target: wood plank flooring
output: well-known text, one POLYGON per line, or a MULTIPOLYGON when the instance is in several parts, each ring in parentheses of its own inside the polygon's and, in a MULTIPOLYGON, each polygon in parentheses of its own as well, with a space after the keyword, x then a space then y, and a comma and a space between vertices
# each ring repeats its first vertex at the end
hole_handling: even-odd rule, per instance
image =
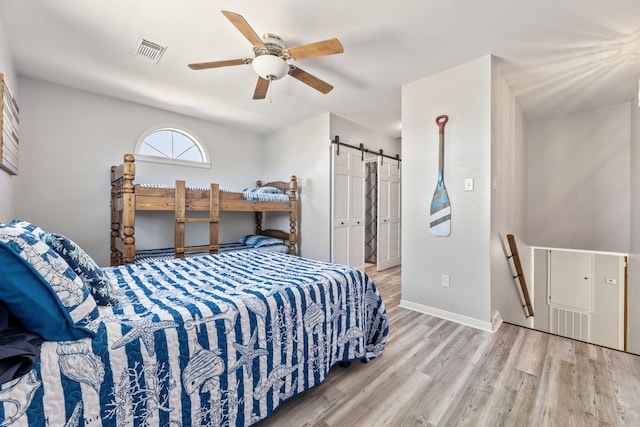
POLYGON ((260 427, 283 426, 588 426, 640 426, 640 357, 508 324, 504 324, 493 334, 399 307, 400 295, 400 267, 380 272, 368 268, 367 272, 375 282, 384 300, 390 320, 390 336, 383 354, 368 364, 354 363, 349 368, 334 367, 323 384, 285 403, 268 419, 260 423, 260 427))

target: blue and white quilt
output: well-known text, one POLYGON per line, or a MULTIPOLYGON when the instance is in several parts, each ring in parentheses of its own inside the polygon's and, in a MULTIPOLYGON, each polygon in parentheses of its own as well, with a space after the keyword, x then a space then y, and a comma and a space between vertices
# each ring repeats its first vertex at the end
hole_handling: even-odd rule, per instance
POLYGON ((265 418, 286 400, 322 383, 332 366, 338 362, 373 359, 383 351, 388 333, 388 324, 385 308, 374 284, 366 274, 354 268, 265 251, 248 251, 136 264, 103 269, 114 284, 120 303, 115 307, 100 307, 100 317, 91 325, 97 335, 76 341, 44 342, 39 362, 28 374, 2 385, 0 392, 0 426, 249 426, 265 418))

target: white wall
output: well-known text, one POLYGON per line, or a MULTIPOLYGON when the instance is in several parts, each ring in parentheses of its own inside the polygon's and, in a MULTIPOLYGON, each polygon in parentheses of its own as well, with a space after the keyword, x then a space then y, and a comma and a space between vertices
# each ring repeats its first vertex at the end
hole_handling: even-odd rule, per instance
MULTIPOLYGON (((264 163, 266 174, 273 177, 281 176, 285 178, 292 174, 297 175, 300 192, 299 237, 299 253, 303 256, 330 262, 331 244, 330 238, 331 230, 330 207, 331 197, 330 154, 331 140, 338 134, 342 141, 357 145, 363 142, 368 149, 376 151, 383 149, 385 153, 391 155, 400 154, 400 142, 396 139, 379 133, 331 113, 327 113, 271 133, 265 137, 264 163)), ((284 228, 286 224, 283 220, 273 219, 279 228, 284 228)))
POLYGON ((630 105, 631 119, 631 128, 630 168, 631 172, 630 183, 631 200, 630 205, 630 234, 628 278, 627 310, 628 316, 628 332, 627 350, 640 355, 640 107, 638 107, 638 97, 637 95, 630 105))
MULTIPOLYGON (((109 264, 110 198, 110 166, 121 163, 123 154, 132 152, 139 137, 152 126, 171 124, 183 127, 197 137, 206 145, 212 160, 212 167, 208 169, 137 162, 138 182, 172 183, 177 179, 185 179, 190 185, 207 185, 212 182, 220 182, 221 188, 238 189, 254 185, 256 179, 263 177, 263 147, 260 135, 165 111, 44 82, 39 80, 20 77, 18 82, 21 96, 21 151, 17 216, 32 221, 45 229, 67 235, 81 246, 101 265, 109 264)), ((137 242, 140 247, 173 246, 173 226, 172 215, 167 215, 166 221, 137 221, 137 242), (150 243, 154 233, 159 233, 158 241, 150 243)), ((221 241, 235 240, 253 229, 253 216, 248 213, 222 217, 221 241)))
POLYGON ((529 163, 528 186, 528 219, 527 232, 529 245, 628 253, 629 248, 630 200, 630 123, 629 104, 626 103, 528 122, 528 153, 529 163))
MULTIPOLYGON (((8 222, 16 216, 17 193, 17 179, 13 176, 3 170, 0 170, 0 202, 0 222, 8 222)), ((10 56, 9 48, 7 44, 2 24, 0 21, 0 72, 4 74, 4 78, 11 89, 14 96, 21 108, 21 102, 18 91, 17 82, 10 56)))
POLYGON ((402 149, 403 164, 402 181, 403 185, 402 214, 403 236, 402 305, 486 329, 491 327, 490 253, 491 167, 491 102, 492 60, 489 55, 407 85, 402 87, 402 120, 403 126, 402 149), (450 198, 452 215, 450 237, 434 237, 429 234, 429 206, 436 183, 438 163, 438 128, 434 120, 440 114, 448 114, 449 121, 445 128, 445 183, 450 198), (464 192, 464 178, 473 178, 475 183, 474 192, 464 192), (441 274, 450 274, 450 288, 441 287, 441 274))
MULTIPOLYGON (((492 310, 499 312, 504 321, 525 326, 533 327, 533 318, 527 318, 522 307, 522 301, 507 256, 512 254, 506 242, 506 234, 514 234, 518 243, 518 251, 521 256, 523 267, 528 270, 528 250, 524 243, 526 239, 525 231, 526 217, 526 186, 527 164, 525 135, 526 129, 526 121, 513 93, 496 66, 493 66, 492 83, 492 121, 491 174, 492 178, 491 205, 491 302, 492 310)), ((532 290, 531 273, 525 273, 529 290, 532 290)))
POLYGON ((357 146, 362 142, 367 149, 378 153, 381 148, 384 154, 395 157, 396 153, 401 155, 401 143, 399 138, 395 138, 379 133, 339 116, 335 114, 330 114, 330 136, 332 140, 339 135, 340 141, 357 146))
MULTIPOLYGON (((326 261, 330 260, 330 231, 329 220, 330 214, 329 141, 330 117, 329 112, 321 115, 265 135, 264 162, 266 174, 270 176, 287 178, 291 175, 296 175, 298 179, 299 195, 299 255, 306 257, 326 261)), ((281 220, 269 224, 278 224, 278 228, 283 228, 288 222, 281 220)))

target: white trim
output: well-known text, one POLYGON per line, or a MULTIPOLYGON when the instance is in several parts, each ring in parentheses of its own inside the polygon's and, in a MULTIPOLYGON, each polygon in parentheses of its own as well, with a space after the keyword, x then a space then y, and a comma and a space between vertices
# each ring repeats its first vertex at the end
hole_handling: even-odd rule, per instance
POLYGON ((503 320, 499 311, 497 309, 493 314, 492 319, 492 323, 491 328, 492 326, 492 332, 496 332, 499 328, 503 322, 503 320))
POLYGON ((625 290, 628 290, 628 285, 626 282, 628 279, 624 273, 625 267, 625 262, 628 262, 628 258, 622 257, 619 258, 618 279, 618 284, 619 288, 618 293, 619 300, 618 301, 618 349, 624 351, 625 333, 624 329, 625 299, 625 290))
POLYGON ((440 318, 458 323, 467 326, 493 333, 494 331, 492 322, 484 321, 459 314, 408 301, 402 300, 400 302, 400 307, 427 314, 440 318))
POLYGON ((594 254, 599 255, 625 256, 629 255, 628 253, 616 252, 604 251, 586 250, 580 249, 560 248, 552 247, 534 246, 529 247, 533 250, 536 249, 546 250, 565 251, 594 254))

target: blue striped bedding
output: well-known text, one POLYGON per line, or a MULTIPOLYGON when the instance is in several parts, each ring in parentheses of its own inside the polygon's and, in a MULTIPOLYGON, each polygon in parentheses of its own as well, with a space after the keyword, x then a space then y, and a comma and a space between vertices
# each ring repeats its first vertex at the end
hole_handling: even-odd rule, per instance
MULTIPOLYGON (((135 263, 157 261, 174 258, 175 253, 174 248, 170 247, 169 248, 147 249, 136 249, 135 263)), ((285 254, 289 252, 289 247, 285 244, 273 245, 257 248, 253 246, 240 243, 225 243, 219 245, 218 253, 221 253, 233 251, 256 250, 266 250, 285 254)), ((195 251, 193 252, 186 252, 185 257, 208 255, 208 251, 195 251)))
POLYGON ((265 251, 241 251, 221 254, 128 265, 104 269, 115 286, 120 303, 114 307, 100 307, 100 317, 92 324, 97 336, 76 341, 44 342, 40 358, 34 370, 20 378, 4 384, 0 393, 0 425, 13 427, 36 425, 65 426, 249 426, 265 418, 283 402, 323 382, 332 366, 338 362, 373 359, 383 351, 388 332, 386 311, 374 284, 363 272, 350 267, 265 251))

